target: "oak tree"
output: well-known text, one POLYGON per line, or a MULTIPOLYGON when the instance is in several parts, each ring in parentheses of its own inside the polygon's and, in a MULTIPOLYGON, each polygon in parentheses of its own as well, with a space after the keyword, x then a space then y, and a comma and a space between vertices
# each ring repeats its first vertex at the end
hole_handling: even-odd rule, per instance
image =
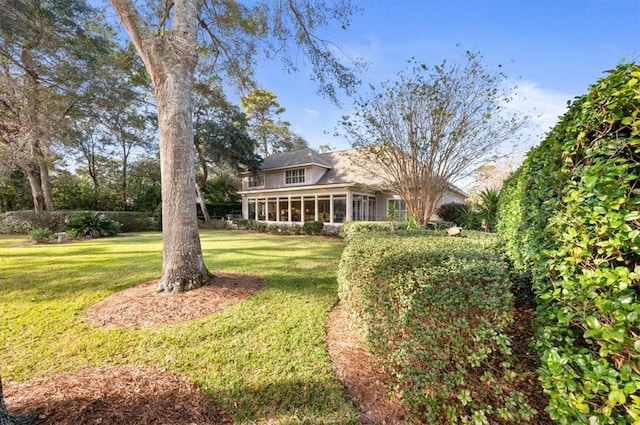
MULTIPOLYGON (((338 0, 331 5, 324 1, 300 0, 286 0, 255 2, 196 0, 179 0, 151 1, 148 9, 133 0, 109 0, 142 59, 153 83, 157 108, 160 147, 163 229, 163 271, 157 290, 172 292, 186 291, 210 282, 212 276, 204 264, 197 226, 196 212, 193 129, 193 78, 198 60, 207 60, 214 64, 214 70, 241 84, 251 87, 253 59, 258 45, 267 52, 286 51, 290 44, 305 52, 321 88, 329 97, 336 98, 336 87, 350 88, 357 80, 351 69, 339 61, 326 41, 315 36, 314 29, 337 19, 343 26, 348 24, 353 8, 349 0, 338 0)), ((287 56, 283 54, 284 63, 291 68, 296 64, 287 56)))

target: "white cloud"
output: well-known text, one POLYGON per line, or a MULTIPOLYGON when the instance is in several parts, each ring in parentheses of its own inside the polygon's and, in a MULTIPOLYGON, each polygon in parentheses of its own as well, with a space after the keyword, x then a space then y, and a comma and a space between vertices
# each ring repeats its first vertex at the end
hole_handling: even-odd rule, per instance
POLYGON ((526 81, 519 81, 512 100, 507 106, 508 111, 525 114, 531 117, 529 127, 524 133, 524 140, 526 149, 541 142, 545 134, 558 123, 559 117, 565 113, 567 109, 567 102, 573 99, 572 95, 542 88, 535 83, 526 81))

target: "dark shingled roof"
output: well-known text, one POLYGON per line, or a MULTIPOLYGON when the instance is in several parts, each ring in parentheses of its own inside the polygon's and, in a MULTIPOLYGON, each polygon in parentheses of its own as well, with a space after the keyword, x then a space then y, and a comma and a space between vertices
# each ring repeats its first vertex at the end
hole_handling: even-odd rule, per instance
POLYGON ((308 165, 317 165, 329 169, 333 166, 325 160, 322 156, 312 149, 308 148, 296 150, 297 151, 284 152, 266 157, 262 163, 261 168, 263 170, 269 170, 308 165))

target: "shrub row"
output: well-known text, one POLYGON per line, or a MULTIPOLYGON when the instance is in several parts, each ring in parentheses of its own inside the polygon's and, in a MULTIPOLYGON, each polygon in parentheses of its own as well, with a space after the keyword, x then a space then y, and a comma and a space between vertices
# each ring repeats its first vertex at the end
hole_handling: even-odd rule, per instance
POLYGON ((422 228, 409 226, 405 223, 385 221, 349 221, 344 224, 340 233, 343 238, 348 241, 355 235, 363 233, 381 233, 396 232, 400 234, 433 234, 433 230, 444 230, 457 224, 442 220, 431 221, 427 224, 426 228, 422 228))
MULTIPOLYGON (((47 211, 37 213, 33 211, 13 211, 0 214, 0 234, 26 234, 33 229, 47 229, 53 232, 57 232, 64 231, 69 221, 73 215, 79 213, 76 211, 47 211)), ((158 220, 152 213, 136 212, 127 212, 113 211, 111 212, 102 212, 105 218, 120 223, 120 232, 133 232, 159 230, 158 220)))
POLYGON ((247 219, 237 219, 232 221, 238 228, 264 232, 290 235, 309 234, 322 234, 324 229, 324 223, 319 221, 304 222, 302 226, 297 225, 279 224, 269 224, 247 219))
POLYGON ((392 387, 409 412, 409 419, 418 423, 464 423, 487 424, 498 420, 528 422, 535 414, 522 393, 514 389, 518 376, 511 363, 510 339, 506 332, 507 326, 513 321, 511 292, 506 265, 494 251, 495 238, 474 232, 471 237, 446 237, 441 232, 416 234, 383 232, 378 229, 363 229, 362 225, 359 232, 351 231, 341 260, 338 276, 340 300, 351 327, 361 331, 371 352, 376 354, 392 377, 392 387))
POLYGON ((636 424, 640 422, 640 159, 640 65, 622 64, 590 88, 588 94, 576 99, 543 143, 529 153, 523 165, 505 184, 500 207, 498 229, 516 268, 532 275, 541 325, 537 342, 542 358, 540 377, 545 391, 550 396, 549 413, 558 423, 636 424))

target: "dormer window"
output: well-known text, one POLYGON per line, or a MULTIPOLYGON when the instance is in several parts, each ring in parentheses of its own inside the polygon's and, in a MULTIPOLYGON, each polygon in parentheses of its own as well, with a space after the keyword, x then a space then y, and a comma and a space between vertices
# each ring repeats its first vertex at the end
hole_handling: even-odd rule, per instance
POLYGON ((249 176, 248 186, 251 187, 260 187, 264 186, 264 174, 253 174, 249 176))
POLYGON ((304 167, 299 169, 287 170, 285 172, 285 184, 289 185, 294 184, 299 184, 305 182, 305 171, 304 167))

